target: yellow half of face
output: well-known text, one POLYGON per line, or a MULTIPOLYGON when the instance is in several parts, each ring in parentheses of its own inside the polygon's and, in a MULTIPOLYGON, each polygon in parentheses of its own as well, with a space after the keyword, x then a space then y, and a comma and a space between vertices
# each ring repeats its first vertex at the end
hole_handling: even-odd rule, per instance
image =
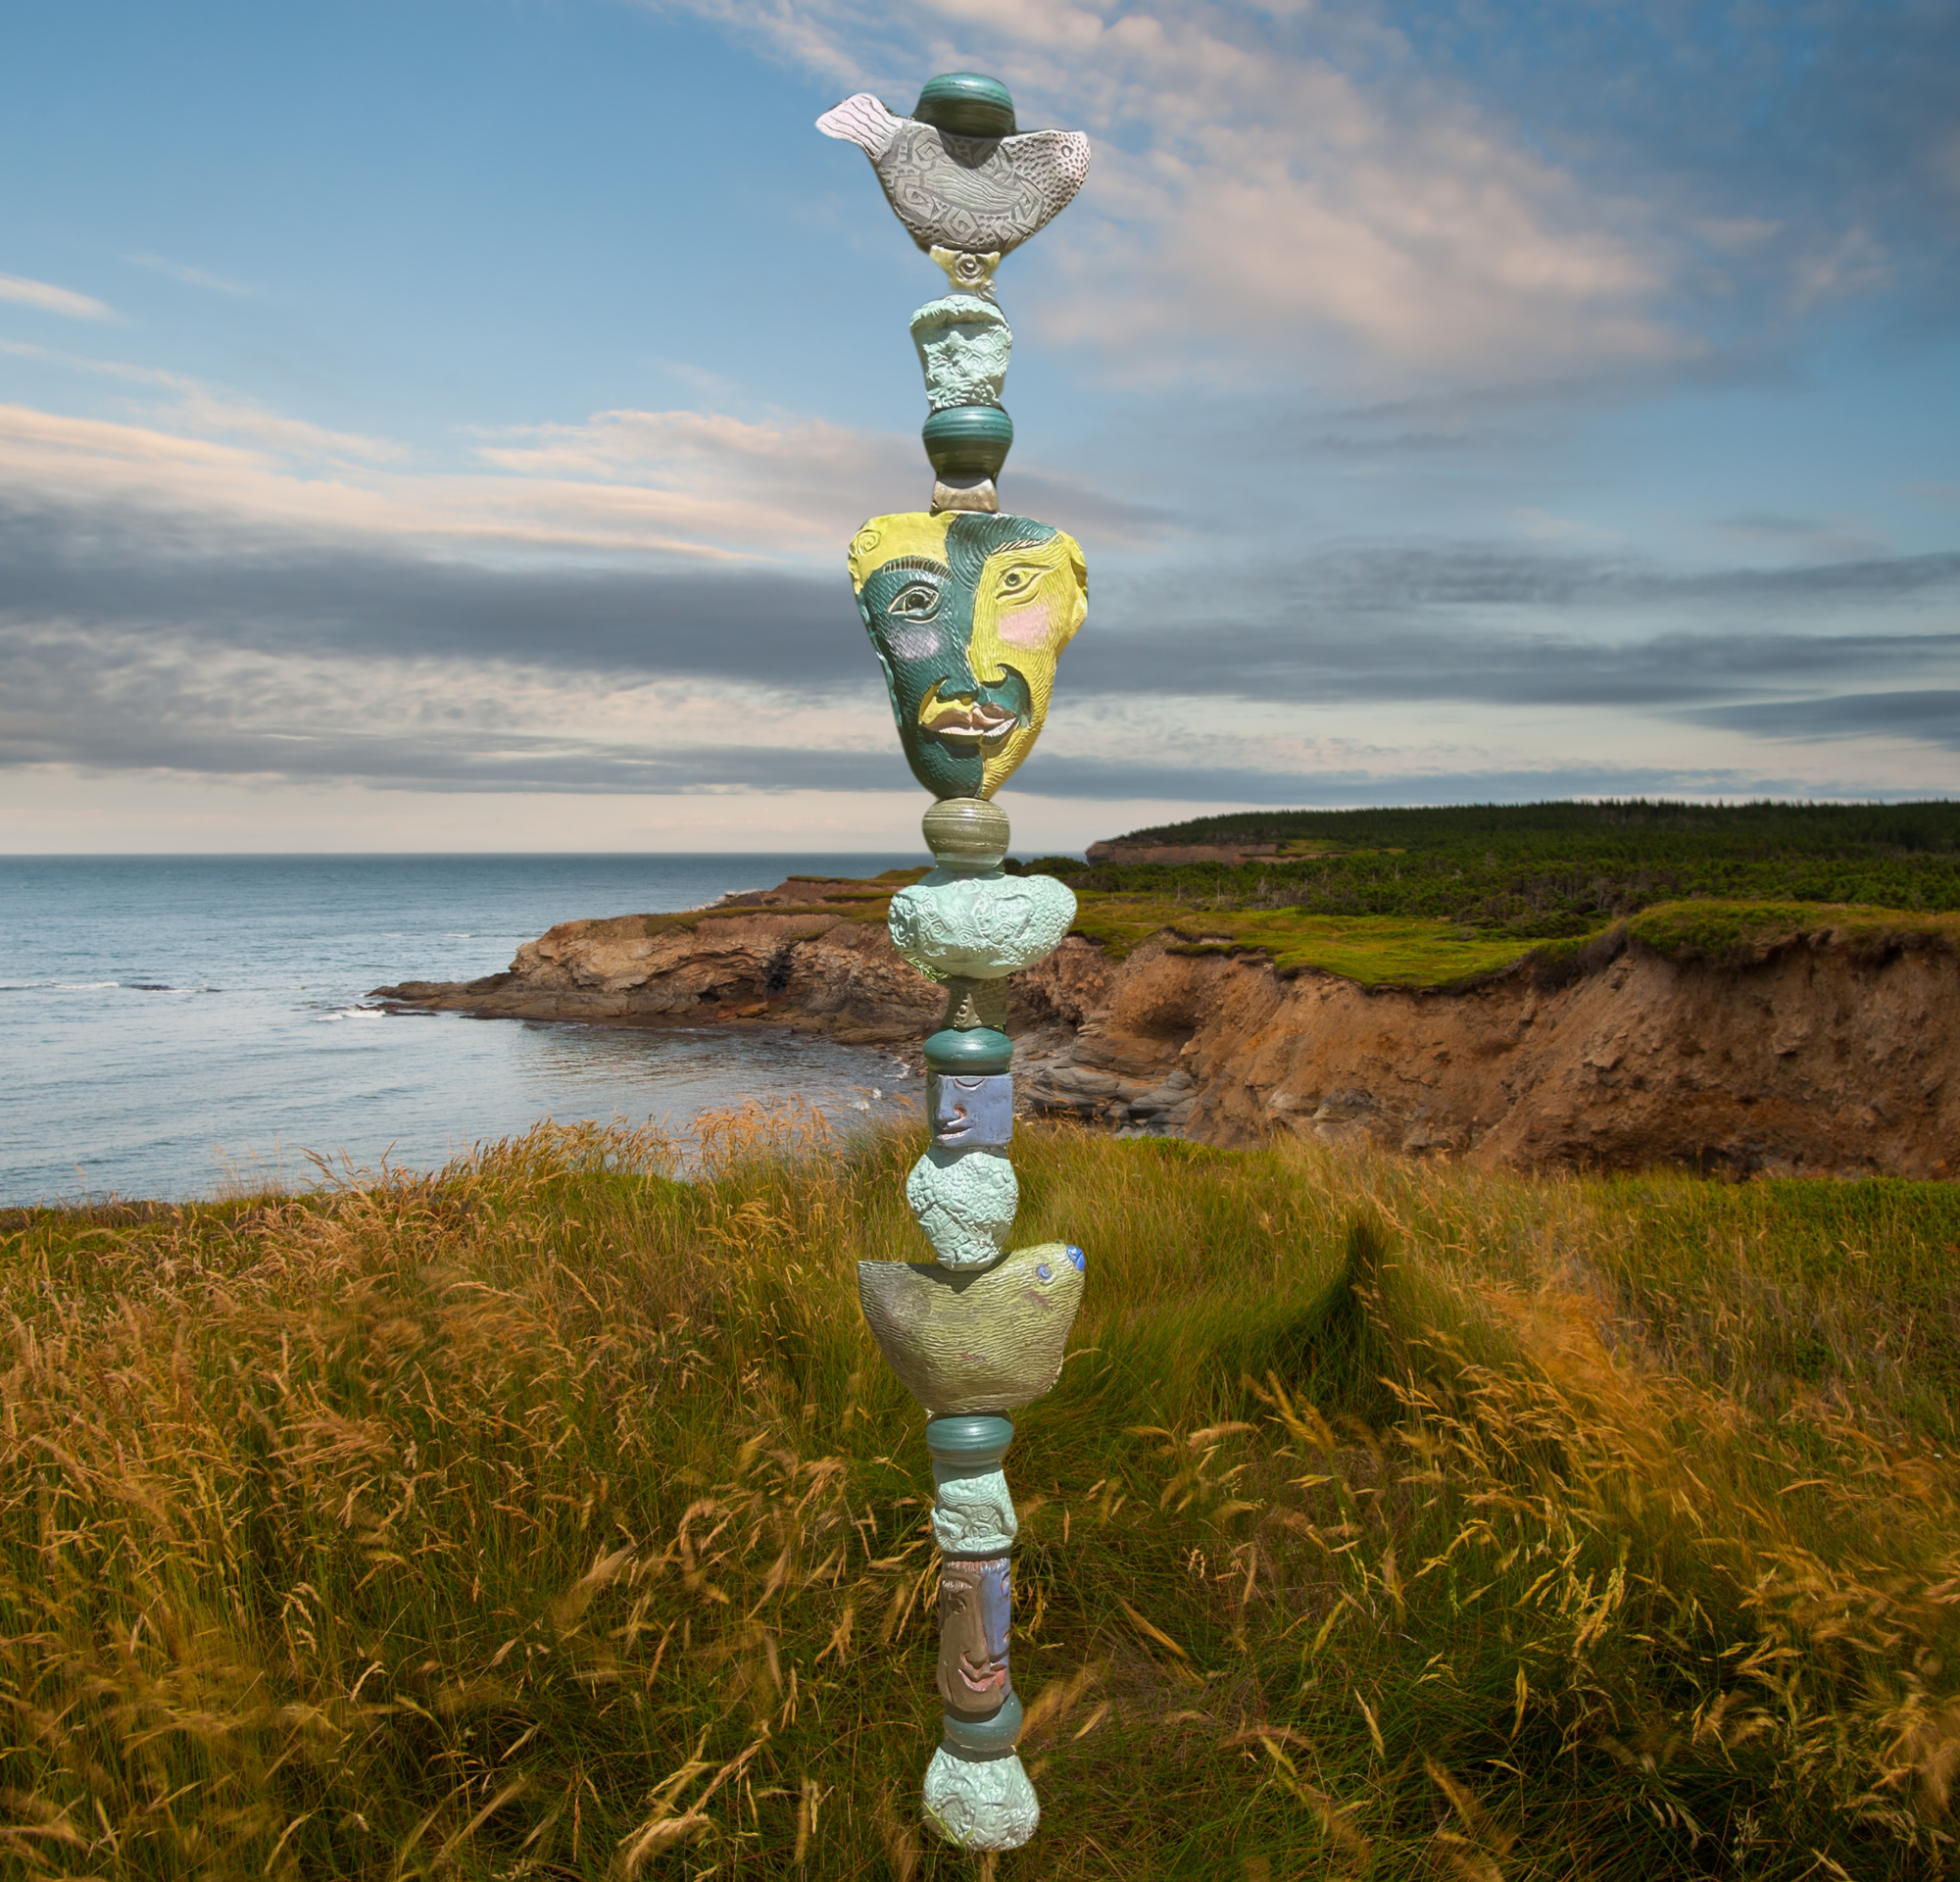
POLYGON ((998 681, 1009 667, 1027 681, 1033 703, 1028 724, 1016 728, 984 762, 982 795, 990 796, 1026 757, 1043 728, 1051 700, 1058 656, 1085 621, 1088 610, 1086 564, 1080 546, 1071 536, 1059 532, 1038 544, 1005 548, 987 558, 974 599, 968 660, 976 679, 998 681))

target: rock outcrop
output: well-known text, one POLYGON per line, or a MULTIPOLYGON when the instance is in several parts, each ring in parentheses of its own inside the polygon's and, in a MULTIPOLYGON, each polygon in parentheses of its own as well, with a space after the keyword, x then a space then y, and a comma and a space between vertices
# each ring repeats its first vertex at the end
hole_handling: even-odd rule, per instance
MULTIPOLYGON (((1519 1166, 1636 1167, 1665 1163, 1736 1173, 1960 1175, 1960 958, 1938 937, 1909 935, 1877 951, 1820 926, 1737 965, 1666 957, 1616 931, 1553 969, 1534 960, 1465 990, 1372 989, 1311 968, 1282 976, 1261 954, 1195 951, 1160 936, 1118 962, 1078 935, 1011 983, 1019 1096, 1037 1111, 1243 1147, 1280 1131, 1519 1166)), ((912 1047, 938 1017, 944 997, 893 950, 870 890, 857 907, 833 885, 824 895, 747 897, 700 915, 566 922, 520 949, 510 972, 463 985, 409 984, 377 993, 397 1005, 622 1024, 776 1023, 822 1029, 842 1039, 912 1047)))
POLYGON ((874 922, 819 907, 804 911, 743 906, 685 918, 634 916, 564 922, 520 947, 509 971, 463 983, 409 982, 375 990, 373 997, 392 1007, 465 1011, 481 1015, 582 1020, 623 1025, 764 1021, 824 1031, 848 1042, 916 1044, 944 1009, 944 995, 896 953, 881 919, 874 922))
POLYGON ((1313 970, 1283 979, 1258 956, 1193 956, 1151 942, 1093 986, 1081 961, 1066 1003, 1082 1015, 1071 1047, 1027 1081, 1029 1099, 1045 1108, 1179 1132, 1212 1144, 1250 1146, 1275 1131, 1525 1166, 1637 1167, 1665 1163, 1735 1173, 1893 1174, 1936 1179, 1960 1175, 1960 960, 1938 945, 1902 946, 1882 959, 1852 952, 1827 931, 1803 937, 1745 966, 1672 960, 1615 935, 1561 985, 1547 985, 1530 963, 1468 991, 1371 989, 1313 970))

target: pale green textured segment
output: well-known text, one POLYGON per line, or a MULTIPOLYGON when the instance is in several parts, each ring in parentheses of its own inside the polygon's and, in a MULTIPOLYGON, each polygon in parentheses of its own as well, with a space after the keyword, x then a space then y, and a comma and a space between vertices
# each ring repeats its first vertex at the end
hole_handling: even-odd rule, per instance
POLYGON ((1017 1535, 1017 1520, 1004 1472, 1000 1469, 968 1472, 934 1462, 936 1499, 931 1520, 935 1543, 943 1554, 987 1558, 1008 1554, 1017 1535))
POLYGON ((922 1157, 908 1175, 906 1197, 940 1263, 950 1268, 960 1269, 989 1265, 1000 1258, 1018 1207, 1018 1185, 1010 1161, 1004 1155, 988 1149, 955 1150, 933 1148, 922 1157))
POLYGON ((890 904, 888 924, 895 945, 907 960, 936 973, 985 979, 1004 977, 1044 958, 1062 941, 1074 921, 1077 904, 1073 892, 1053 876, 957 875, 936 868, 919 882, 897 893, 890 904))
POLYGON ((909 326, 919 356, 932 413, 968 405, 1000 405, 1011 352, 1011 329, 997 304, 973 294, 955 294, 936 299, 915 311, 909 326))
POLYGON ((1040 1822, 1040 1807, 1032 1785, 1016 1754, 977 1760, 961 1758, 943 1747, 937 1749, 924 1778, 922 1803, 925 1817, 946 1841, 964 1850, 1007 1850, 1021 1847, 1033 1837, 1040 1822))
POLYGON ((1060 1243, 1016 1251, 984 1272, 961 1274, 931 1264, 865 1262, 858 1264, 860 1300, 867 1322, 893 1370, 928 1412, 1004 1412, 1026 1405, 1050 1391, 1060 1371, 1067 1337, 1082 1298, 1084 1277, 1060 1243))

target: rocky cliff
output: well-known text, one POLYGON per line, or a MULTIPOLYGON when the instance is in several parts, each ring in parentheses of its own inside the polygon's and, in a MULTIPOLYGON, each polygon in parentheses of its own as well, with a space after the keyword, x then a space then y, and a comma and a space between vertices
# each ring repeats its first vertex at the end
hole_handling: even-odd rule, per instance
MULTIPOLYGON (((1609 1167, 1677 1163, 1713 1171, 1952 1176, 1960 1172, 1960 958, 1948 933, 1843 929, 1820 909, 1811 926, 1786 931, 1719 961, 1648 945, 1623 927, 1552 962, 1534 957, 1467 988, 1373 988, 1309 968, 1282 974, 1259 953, 1194 949, 1165 934, 1118 960, 1077 935, 1011 985, 1020 1096, 1034 1110, 1243 1147, 1279 1130, 1494 1164, 1609 1167)), ((520 949, 510 971, 471 983, 377 989, 392 1005, 620 1024, 781 1024, 825 1030, 844 1040, 914 1046, 940 1014, 943 996, 893 950, 881 916, 893 884, 792 883, 694 914, 565 922, 520 949)))

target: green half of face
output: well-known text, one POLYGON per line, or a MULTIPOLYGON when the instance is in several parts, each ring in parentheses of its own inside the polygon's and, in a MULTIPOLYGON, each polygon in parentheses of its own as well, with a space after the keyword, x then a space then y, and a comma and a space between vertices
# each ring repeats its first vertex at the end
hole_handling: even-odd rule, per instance
POLYGON ((858 591, 858 607, 885 674, 897 727, 913 776, 937 798, 980 795, 986 761, 1032 721, 1034 702, 1027 678, 1008 666, 996 680, 977 680, 970 662, 975 598, 988 556, 1012 543, 1050 540, 1055 533, 1051 527, 1014 517, 960 513, 949 517, 887 519, 914 526, 893 532, 893 547, 936 539, 944 554, 897 553, 864 573, 858 591))

